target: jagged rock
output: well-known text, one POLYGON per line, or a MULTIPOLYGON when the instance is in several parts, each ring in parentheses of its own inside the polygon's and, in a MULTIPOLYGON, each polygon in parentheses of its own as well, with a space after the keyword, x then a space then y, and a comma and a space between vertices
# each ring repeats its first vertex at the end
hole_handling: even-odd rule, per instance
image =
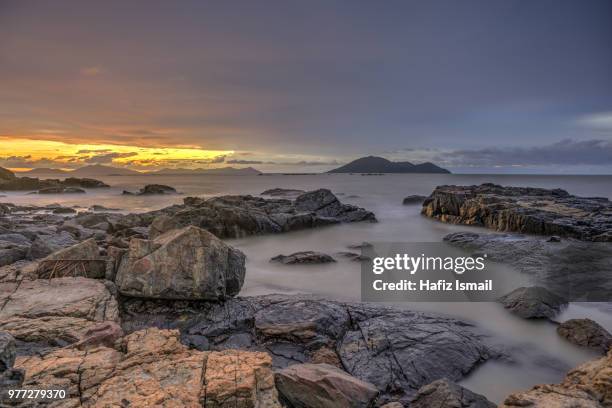
POLYGON ((54 214, 75 214, 77 211, 75 209, 68 207, 57 207, 59 208, 54 208, 52 212, 54 214))
POLYGON ((537 318, 552 318, 558 313, 563 306, 567 305, 567 300, 553 293, 542 287, 522 287, 516 289, 508 294, 501 297, 499 300, 505 308, 517 315, 526 319, 537 318))
POLYGON ((410 404, 410 408, 428 408, 432 407, 441 408, 495 408, 496 405, 483 396, 475 393, 467 389, 445 379, 441 379, 433 382, 420 388, 410 404))
POLYGON ((350 249, 364 249, 371 248, 374 246, 370 243, 366 242, 364 242, 357 244, 353 244, 347 245, 347 248, 350 249))
POLYGON ((27 259, 31 260, 43 258, 63 249, 69 247, 76 245, 78 243, 71 234, 65 231, 62 231, 53 235, 40 235, 35 238, 30 247, 27 253, 27 259))
POLYGON ((160 215, 154 219, 149 228, 149 239, 154 239, 168 231, 181 228, 180 224, 177 220, 172 217, 165 215, 160 215))
POLYGON ((297 252, 290 255, 279 255, 274 257, 269 260, 272 262, 277 262, 285 264, 316 264, 331 263, 336 262, 334 258, 329 255, 323 253, 312 251, 305 251, 301 252, 297 252))
POLYGON ((285 232, 345 222, 376 221, 374 214, 359 207, 340 203, 330 191, 322 189, 303 194, 294 201, 283 199, 267 199, 250 196, 224 196, 207 199, 192 197, 184 198, 184 205, 175 205, 164 209, 142 214, 130 214, 119 219, 115 227, 119 230, 123 228, 142 227, 149 227, 155 218, 161 215, 165 215, 171 218, 172 222, 165 221, 156 226, 156 234, 167 232, 158 228, 165 223, 170 229, 190 225, 194 225, 207 230, 220 238, 234 238, 257 234, 285 232))
POLYGON ((38 388, 61 388, 67 390, 68 398, 62 402, 63 406, 76 406, 91 407, 114 406, 148 407, 152 406, 226 408, 242 407, 249 408, 263 407, 280 408, 269 356, 263 353, 229 350, 222 352, 204 352, 188 349, 179 342, 179 333, 175 331, 152 328, 130 334, 122 340, 121 351, 106 346, 83 351, 75 348, 64 348, 43 356, 19 357, 16 366, 25 369, 27 374, 24 386, 38 388))
POLYGON ((486 254, 488 260, 507 264, 514 269, 529 275, 535 286, 541 286, 571 301, 609 302, 612 291, 612 282, 609 278, 609 272, 612 268, 612 251, 609 243, 587 242, 569 239, 559 243, 553 243, 531 236, 525 236, 514 234, 479 234, 471 232, 460 232, 447 235, 444 240, 450 244, 466 250, 473 254, 486 254))
POLYGON ((164 185, 156 184, 149 185, 145 185, 139 192, 135 194, 128 191, 123 191, 122 195, 155 195, 174 194, 178 194, 176 190, 172 187, 164 185))
POLYGON ((403 205, 422 204, 427 198, 426 196, 418 195, 410 195, 404 198, 402 203, 403 205))
POLYGON ((7 242, 0 241, 0 267, 2 266, 9 265, 18 261, 25 259, 27 253, 28 247, 15 244, 7 242))
POLYGON ((13 337, 9 332, 0 331, 0 373, 1 373, 13 367, 15 361, 16 355, 16 351, 15 342, 13 337))
POLYGON ((517 187, 504 187, 488 183, 477 186, 438 186, 423 204, 422 213, 445 222, 456 224, 480 225, 500 231, 507 231, 571 237, 588 241, 612 241, 612 236, 606 233, 612 229, 612 204, 607 198, 587 198, 574 196, 561 189, 548 190, 539 188, 517 187))
POLYGON ((54 346, 61 346, 78 341, 88 329, 102 321, 118 321, 118 304, 102 281, 78 277, 68 278, 27 280, 0 284, 0 330, 9 332, 17 340, 28 343, 42 343, 54 346))
POLYGON ((562 383, 551 385, 538 385, 525 392, 514 393, 506 398, 500 408, 522 407, 547 408, 604 408, 612 406, 612 350, 605 356, 581 365, 568 373, 562 383))
POLYGON ((31 244, 31 242, 28 238, 21 234, 15 233, 7 233, 3 234, 0 234, 0 241, 8 242, 11 243, 19 245, 27 246, 31 244))
POLYGON ((275 197, 294 198, 306 192, 305 191, 296 189, 274 188, 263 191, 260 195, 275 197))
POLYGON ((198 227, 191 226, 178 230, 172 230, 152 240, 131 239, 128 253, 122 258, 116 278, 119 290, 123 295, 150 298, 198 300, 220 300, 234 296, 239 292, 244 281, 245 269, 245 257, 242 252, 229 246, 210 233, 198 227))
POLYGON ((466 322, 437 315, 359 303, 345 303, 298 295, 269 295, 263 296, 231 299, 221 304, 154 301, 127 298, 122 304, 122 318, 124 330, 131 331, 151 326, 179 328, 186 343, 207 350, 220 350, 237 347, 248 350, 264 350, 272 354, 274 368, 284 368, 291 364, 312 362, 324 348, 336 354, 347 372, 363 381, 374 384, 381 393, 380 403, 399 400, 407 404, 411 396, 422 386, 442 377, 457 381, 478 365, 499 353, 486 345, 482 337, 473 326, 466 322))
POLYGON ((86 330, 78 342, 72 346, 80 350, 91 349, 99 346, 114 347, 116 341, 123 337, 124 334, 122 328, 116 322, 110 321, 106 321, 91 327, 86 330))
POLYGON ((42 188, 38 190, 38 194, 79 194, 86 193, 86 191, 80 188, 76 187, 75 187, 74 187, 52 186, 54 187, 50 187, 42 188))
POLYGON ((353 261, 363 262, 364 261, 368 261, 372 259, 368 256, 353 252, 343 251, 337 253, 340 255, 353 261))
POLYGON ((66 186, 75 186, 83 188, 109 188, 110 186, 101 181, 95 179, 87 178, 81 178, 69 177, 63 180, 63 184, 66 186))
POLYGON ((106 261, 100 255, 98 246, 95 240, 92 238, 67 248, 62 249, 47 256, 39 262, 38 273, 38 278, 54 278, 68 276, 80 276, 97 279, 104 278, 106 269, 106 261))
POLYGON ((282 398, 288 401, 295 408, 332 408, 340 406, 368 408, 378 393, 377 389, 371 384, 360 380, 333 366, 326 364, 295 364, 275 373, 276 385, 282 398))
POLYGON ((594 321, 590 319, 571 319, 563 323, 557 327, 557 332, 560 336, 577 345, 600 350, 604 353, 608 352, 612 346, 612 335, 605 329, 594 321))

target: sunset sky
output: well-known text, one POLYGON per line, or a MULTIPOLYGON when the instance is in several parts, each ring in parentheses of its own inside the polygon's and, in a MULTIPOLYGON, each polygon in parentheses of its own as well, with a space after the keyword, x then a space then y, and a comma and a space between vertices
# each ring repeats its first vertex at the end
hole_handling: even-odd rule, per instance
POLYGON ((605 0, 475 0, 383 1, 338 0, 200 1, 0 1, 0 166, 16 169, 39 167, 74 168, 89 164, 102 164, 148 171, 165 167, 252 167, 269 171, 324 171, 358 157, 373 154, 396 160, 431 161, 459 172, 612 173, 612 2, 605 0))

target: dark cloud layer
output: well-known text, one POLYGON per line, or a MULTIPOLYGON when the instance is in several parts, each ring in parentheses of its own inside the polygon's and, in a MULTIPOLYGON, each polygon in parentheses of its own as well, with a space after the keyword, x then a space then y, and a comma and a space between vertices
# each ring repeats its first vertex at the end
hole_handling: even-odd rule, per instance
POLYGON ((84 160, 85 163, 103 164, 108 163, 112 163, 114 159, 122 158, 126 158, 135 156, 139 153, 133 152, 119 153, 115 152, 114 153, 110 153, 92 156, 85 159, 84 160))

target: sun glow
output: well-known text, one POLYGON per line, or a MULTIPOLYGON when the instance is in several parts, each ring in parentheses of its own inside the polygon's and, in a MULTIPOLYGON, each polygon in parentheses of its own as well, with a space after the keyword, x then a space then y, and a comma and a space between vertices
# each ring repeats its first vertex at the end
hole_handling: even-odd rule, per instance
POLYGON ((9 168, 16 171, 30 169, 36 167, 47 167, 68 169, 91 164, 102 164, 123 167, 129 167, 139 170, 157 169, 161 167, 178 168, 184 168, 213 167, 223 163, 226 156, 232 155, 234 151, 216 150, 208 150, 196 147, 146 147, 98 144, 72 144, 55 141, 43 140, 35 140, 7 137, 0 137, 0 159, 7 163, 9 168))

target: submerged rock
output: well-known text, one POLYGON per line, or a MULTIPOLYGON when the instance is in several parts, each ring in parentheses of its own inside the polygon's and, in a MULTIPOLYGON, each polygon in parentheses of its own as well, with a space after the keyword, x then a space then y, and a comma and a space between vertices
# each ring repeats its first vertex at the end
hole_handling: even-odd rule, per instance
POLYGON ((585 408, 603 408, 612 406, 612 350, 606 356, 583 364, 568 373, 562 383, 549 385, 537 385, 528 391, 515 393, 506 398, 499 408, 524 407, 547 407, 572 408, 576 407, 585 408))
POLYGON ((274 257, 269 260, 272 262, 277 262, 285 264, 316 264, 331 263, 336 262, 334 258, 329 255, 320 252, 312 251, 304 251, 300 252, 297 252, 290 255, 279 255, 274 257))
POLYGON ((19 357, 15 366, 26 370, 24 386, 35 388, 58 388, 67 390, 67 398, 62 402, 66 406, 100 407, 115 406, 150 407, 156 406, 173 407, 205 407, 216 408, 253 407, 280 408, 269 356, 265 353, 228 350, 217 352, 205 352, 189 349, 180 343, 178 331, 151 328, 131 334, 122 339, 119 349, 104 347, 82 350, 75 348, 63 348, 42 356, 19 357))
POLYGON ((374 385, 360 380, 333 366, 326 364, 294 364, 276 373, 275 377, 278 390, 282 398, 288 401, 292 407, 301 408, 326 408, 343 407, 366 408, 370 407, 372 401, 379 392, 374 385))
POLYGON ((159 327, 180 328, 184 343, 206 350, 220 350, 237 347, 248 350, 265 350, 271 353, 275 368, 284 368, 292 364, 318 361, 322 353, 339 357, 342 367, 351 375, 363 381, 374 384, 381 394, 379 403, 401 400, 406 404, 420 387, 442 377, 457 381, 478 365, 499 353, 487 346, 475 327, 466 322, 437 315, 358 303, 344 303, 307 296, 268 295, 264 296, 232 299, 220 304, 184 303, 126 299, 122 304, 123 328, 129 332, 153 325, 159 327))
POLYGON ((429 408, 433 407, 440 408, 495 408, 496 405, 483 396, 475 393, 467 389, 445 379, 441 379, 433 382, 420 388, 410 404, 410 408, 429 408))
POLYGON ((161 210, 140 214, 131 214, 124 216, 117 221, 116 228, 149 227, 157 217, 165 216, 163 223, 156 221, 155 234, 161 234, 170 229, 192 225, 205 229, 220 238, 235 238, 258 234, 286 232, 346 222, 376 221, 374 214, 356 206, 340 203, 336 197, 328 190, 321 189, 299 195, 295 201, 283 199, 267 199, 250 196, 224 196, 207 199, 195 197, 186 197, 183 205, 175 205, 161 210))
POLYGON ((538 318, 552 318, 558 313, 563 306, 567 305, 567 300, 541 287, 522 287, 516 289, 508 294, 503 296, 499 300, 501 304, 507 309, 519 316, 527 319, 538 318))
POLYGON ((52 186, 54 187, 49 187, 43 188, 38 190, 38 194, 79 194, 86 193, 86 191, 80 188, 76 187, 75 187, 74 187, 52 186))
POLYGON ((426 196, 418 195, 410 195, 404 198, 402 203, 403 205, 422 204, 427 198, 426 196))
POLYGON ((122 195, 154 195, 175 194, 179 193, 172 187, 166 185, 156 184, 152 184, 150 185, 146 185, 142 188, 141 188, 139 192, 135 194, 128 191, 123 191, 122 195))
POLYGON ((612 335, 605 329, 594 321, 590 319, 571 319, 563 323, 557 327, 557 333, 562 337, 574 344, 581 346, 600 350, 604 353, 608 352, 612 346, 612 335))
POLYGON ((210 233, 198 227, 191 226, 178 230, 173 230, 157 237, 153 240, 131 239, 128 252, 122 257, 116 277, 116 284, 123 295, 149 298, 217 301, 237 295, 244 281, 245 271, 245 257, 242 252, 229 246, 210 233))
POLYGON ((506 231, 570 237, 588 241, 601 241, 612 242, 612 235, 608 233, 612 228, 612 204, 607 198, 590 198, 573 196, 561 189, 548 190, 539 188, 517 187, 504 187, 489 183, 476 186, 438 186, 423 204, 422 214, 446 222, 457 224, 480 225, 500 231, 506 231))

